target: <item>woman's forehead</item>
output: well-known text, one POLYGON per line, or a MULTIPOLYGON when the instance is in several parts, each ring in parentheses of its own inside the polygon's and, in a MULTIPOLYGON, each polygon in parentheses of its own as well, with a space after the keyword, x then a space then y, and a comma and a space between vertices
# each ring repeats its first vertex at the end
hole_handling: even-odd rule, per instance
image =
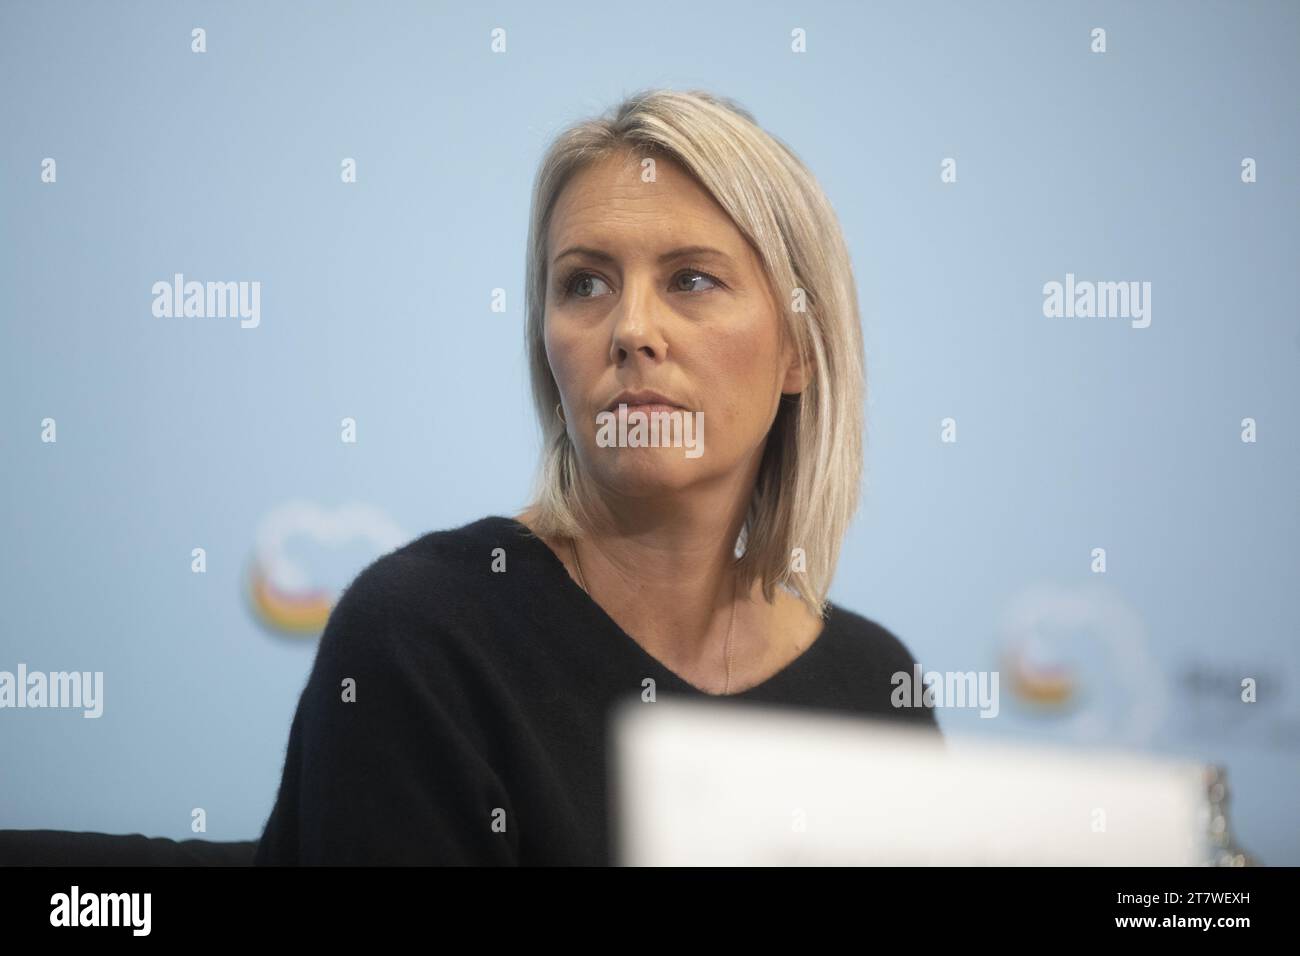
POLYGON ((576 174, 558 198, 548 228, 549 247, 553 261, 574 245, 618 255, 621 251, 660 256, 679 246, 706 245, 736 260, 744 256, 744 238, 718 202, 681 167, 665 168, 665 160, 659 159, 653 181, 644 181, 634 165, 602 160, 602 168, 589 167, 576 174))

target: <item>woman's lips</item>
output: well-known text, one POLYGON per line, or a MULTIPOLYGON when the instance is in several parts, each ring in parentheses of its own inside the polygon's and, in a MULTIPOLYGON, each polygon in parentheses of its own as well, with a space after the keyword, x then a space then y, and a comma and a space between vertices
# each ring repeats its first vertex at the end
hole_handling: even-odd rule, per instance
MULTIPOLYGON (((627 404, 626 407, 629 413, 636 411, 648 414, 663 412, 668 413, 680 411, 686 411, 680 407, 661 403, 640 403, 636 404, 627 404)), ((615 409, 617 412, 618 405, 615 409)))

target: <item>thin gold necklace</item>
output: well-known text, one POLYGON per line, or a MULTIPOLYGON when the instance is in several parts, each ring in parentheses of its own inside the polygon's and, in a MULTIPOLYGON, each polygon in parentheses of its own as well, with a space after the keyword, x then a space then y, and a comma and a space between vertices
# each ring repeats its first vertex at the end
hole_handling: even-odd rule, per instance
MULTIPOLYGON (((727 695, 730 689, 732 666, 732 639, 734 632, 734 627, 736 604, 736 597, 738 593, 738 577, 733 577, 733 598, 728 633, 725 646, 726 678, 723 695, 727 695)), ((573 556, 580 586, 591 597, 590 591, 586 583, 576 545, 573 539, 569 539, 570 549, 573 556)))

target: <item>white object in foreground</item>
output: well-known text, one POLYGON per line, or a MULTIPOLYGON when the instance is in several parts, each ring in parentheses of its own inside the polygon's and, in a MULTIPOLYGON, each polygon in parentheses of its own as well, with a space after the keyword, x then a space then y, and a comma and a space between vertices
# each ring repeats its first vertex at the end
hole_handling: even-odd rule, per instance
POLYGON ((609 730, 610 786, 615 862, 622 865, 1206 865, 1212 857, 1207 830, 1210 811, 1201 764, 1152 757, 947 738, 873 719, 748 703, 672 700, 644 703, 632 698, 613 709, 609 730))

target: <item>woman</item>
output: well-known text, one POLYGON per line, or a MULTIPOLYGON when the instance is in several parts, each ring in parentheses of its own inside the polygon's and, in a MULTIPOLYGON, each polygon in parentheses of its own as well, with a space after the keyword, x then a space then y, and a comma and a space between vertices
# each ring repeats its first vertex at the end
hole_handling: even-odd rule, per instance
POLYGON ((737 105, 709 94, 659 91, 633 95, 606 119, 579 124, 556 138, 535 181, 527 261, 527 335, 533 391, 546 443, 537 494, 517 517, 490 516, 457 529, 431 533, 375 561, 349 586, 331 615, 293 722, 280 792, 258 849, 258 863, 604 864, 612 861, 607 813, 605 718, 615 701, 634 694, 648 706, 665 694, 742 700, 907 719, 935 727, 931 710, 890 707, 891 674, 912 673, 913 657, 886 629, 826 600, 842 539, 856 507, 861 467, 863 384, 861 332, 850 264, 834 213, 803 164, 737 105))

